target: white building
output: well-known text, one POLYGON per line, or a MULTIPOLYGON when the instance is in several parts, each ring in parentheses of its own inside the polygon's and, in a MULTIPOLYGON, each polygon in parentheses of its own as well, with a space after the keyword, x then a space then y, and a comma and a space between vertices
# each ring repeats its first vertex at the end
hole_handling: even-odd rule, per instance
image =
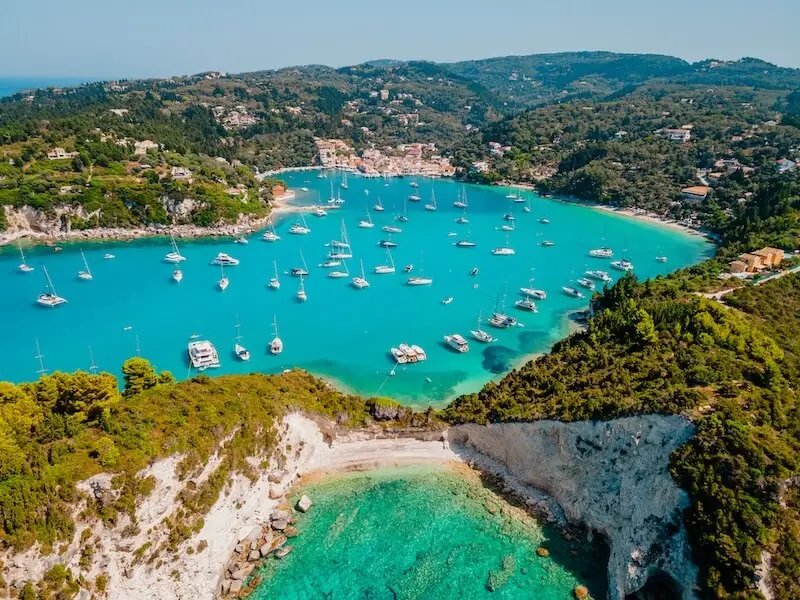
POLYGON ((136 141, 134 144, 134 154, 141 156, 146 155, 148 151, 153 150, 158 150, 159 146, 158 144, 150 140, 145 140, 141 141, 136 141))
POLYGON ((71 159, 79 155, 77 152, 66 152, 63 148, 57 147, 47 153, 47 158, 50 160, 56 160, 71 159))

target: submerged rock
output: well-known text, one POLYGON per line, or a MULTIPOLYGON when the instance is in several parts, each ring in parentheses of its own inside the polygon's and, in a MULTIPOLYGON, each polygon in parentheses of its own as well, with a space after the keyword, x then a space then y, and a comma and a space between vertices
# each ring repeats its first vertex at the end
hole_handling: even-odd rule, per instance
POLYGON ((547 548, 543 547, 539 547, 536 552, 537 556, 545 558, 550 556, 550 552, 547 548))
POLYGON ((308 496, 304 495, 297 501, 296 508, 299 512, 305 513, 307 512, 313 504, 311 500, 308 496))
POLYGON ((275 552, 275 558, 281 559, 285 557, 293 551, 293 546, 289 545, 277 549, 275 552))
POLYGON ((586 586, 580 585, 574 589, 574 595, 577 600, 584 600, 589 597, 589 592, 586 586))

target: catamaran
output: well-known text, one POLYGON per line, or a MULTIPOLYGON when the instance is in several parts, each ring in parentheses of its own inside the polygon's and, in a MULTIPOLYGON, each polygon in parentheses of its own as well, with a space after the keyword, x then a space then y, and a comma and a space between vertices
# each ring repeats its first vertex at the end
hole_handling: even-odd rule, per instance
POLYGON ((273 261, 274 269, 274 277, 271 278, 268 285, 271 289, 278 290, 280 289, 280 283, 278 273, 277 265, 276 261, 273 261))
POLYGON ((587 270, 584 274, 588 277, 594 279, 604 282, 611 282, 612 279, 606 271, 600 270, 587 270))
POLYGON ((219 252, 211 264, 216 265, 236 266, 240 264, 240 261, 226 253, 219 252))
POLYGON ((377 202, 373 207, 373 210, 377 212, 384 212, 385 208, 383 206, 380 197, 378 195, 377 202))
POLYGON ((228 288, 229 284, 229 279, 225 276, 224 271, 224 265, 220 264, 221 273, 221 277, 218 283, 219 289, 224 292, 228 288))
POLYGON ((34 271, 34 267, 29 266, 26 262, 24 253, 20 244, 17 244, 18 248, 21 258, 21 262, 18 267, 18 270, 23 273, 28 273, 34 271))
POLYGON ((528 312, 539 313, 536 305, 531 298, 531 297, 526 295, 523 299, 520 299, 515 302, 515 307, 528 312))
POLYGON ((367 216, 366 220, 360 220, 358 224, 358 227, 363 228, 372 228, 374 227, 374 223, 372 221, 370 216, 369 211, 366 211, 366 216, 367 216))
POLYGON ((471 334, 473 338, 482 343, 491 343, 495 341, 495 338, 488 333, 482 330, 481 327, 482 315, 479 313, 476 330, 470 330, 470 334, 471 334))
POLYGON ((622 259, 617 261, 613 261, 610 263, 612 268, 622 271, 631 271, 634 269, 634 265, 630 261, 626 259, 622 259))
POLYGON ((284 346, 282 341, 278 335, 278 330, 276 318, 275 316, 273 319, 273 325, 274 337, 269 346, 271 354, 278 355, 282 353, 284 346))
POLYGON ((589 250, 588 255, 591 257, 596 258, 607 259, 613 257, 613 250, 608 247, 602 247, 598 248, 589 250))
POLYGON ((389 265, 379 265, 374 268, 374 274, 391 274, 395 273, 395 264, 390 250, 387 247, 386 251, 389 261, 389 265))
POLYGON ((315 206, 311 211, 314 216, 319 217, 324 217, 328 214, 327 213, 321 206, 315 206))
POLYGON ((68 302, 65 298, 58 296, 55 290, 46 267, 42 266, 47 283, 47 291, 40 294, 37 299, 37 304, 43 306, 52 308, 68 302))
POLYGON ((173 271, 172 279, 177 283, 181 283, 181 282, 183 278, 183 274, 182 270, 178 269, 177 269, 173 271))
POLYGON ((164 260, 169 263, 176 264, 180 263, 186 260, 186 257, 180 254, 177 245, 173 232, 170 229, 170 241, 172 249, 170 252, 165 255, 164 260))
POLYGON ((236 333, 235 340, 234 351, 236 355, 239 360, 244 361, 248 361, 251 357, 250 352, 240 343, 242 338, 240 334, 240 326, 237 314, 237 321, 235 327, 236 333))
POLYGON ((433 212, 437 211, 437 207, 434 189, 432 187, 431 192, 431 202, 424 205, 425 210, 433 212))
POLYGON ((328 278, 344 278, 349 277, 349 271, 347 267, 346 262, 342 259, 341 263, 344 267, 344 271, 335 270, 328 272, 328 278))
POLYGON ((307 294, 304 287, 304 277, 300 275, 300 280, 297 293, 296 295, 299 302, 304 302, 307 300, 307 294))
POLYGON ((465 353, 469 351, 469 346, 467 342, 461 335, 456 333, 457 334, 445 335, 444 338, 444 342, 451 348, 460 353, 465 353))
POLYGON ((262 236, 261 240, 268 242, 275 242, 281 239, 279 235, 276 232, 274 225, 271 218, 268 223, 268 228, 262 236))
POLYGON ((300 235, 308 235, 311 231, 306 222, 303 214, 301 211, 300 215, 300 220, 293 223, 289 230, 289 234, 300 235))
POLYGON ((300 255, 303 267, 293 267, 290 272, 291 275, 295 277, 303 277, 309 275, 307 264, 303 255, 302 251, 300 251, 300 255))
POLYGON ((220 364, 218 353, 216 349, 210 341, 204 340, 200 341, 193 341, 188 344, 188 353, 191 366, 203 371, 209 368, 218 368, 220 364))
POLYGON ((89 281, 93 279, 93 277, 89 267, 85 256, 82 250, 80 251, 84 266, 84 270, 78 271, 78 278, 85 281, 89 281))

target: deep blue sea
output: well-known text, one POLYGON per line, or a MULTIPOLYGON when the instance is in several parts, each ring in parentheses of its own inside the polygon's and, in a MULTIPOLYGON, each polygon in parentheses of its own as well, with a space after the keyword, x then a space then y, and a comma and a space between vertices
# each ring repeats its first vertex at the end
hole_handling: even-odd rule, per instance
MULTIPOLYGON (((275 372, 298 366, 339 381, 345 388, 367 395, 382 393, 416 405, 441 404, 456 394, 474 391, 530 354, 544 351, 567 333, 567 313, 587 306, 588 302, 563 295, 561 286, 574 283, 587 268, 604 269, 617 278, 607 261, 586 257, 590 248, 607 245, 633 261, 637 275, 650 278, 699 261, 714 251, 703 239, 661 226, 529 193, 531 212, 505 198, 506 190, 494 187, 467 186, 469 225, 454 223, 462 211, 452 206, 462 186, 450 181, 419 180, 420 203, 406 203, 409 223, 394 223, 404 231, 393 235, 396 275, 373 275, 373 266, 387 262, 387 253, 377 242, 390 236, 380 230, 404 210, 404 200, 412 191, 408 179, 368 179, 350 176, 344 208, 322 217, 306 216, 311 233, 300 237, 287 233, 296 216, 285 217, 277 224, 281 242, 265 243, 254 233, 246 246, 229 239, 178 242, 185 257, 183 283, 173 283, 173 266, 162 261, 170 248, 168 238, 122 243, 86 243, 82 245, 95 280, 87 282, 76 278, 82 264, 78 244, 64 244, 61 254, 41 246, 27 251, 28 262, 37 269, 28 275, 18 272, 19 255, 14 247, 0 250, 0 312, 4 339, 0 347, 0 380, 33 380, 40 365, 35 357, 38 340, 47 370, 72 370, 90 367, 89 346, 99 367, 117 374, 123 361, 137 352, 181 379, 190 375, 185 348, 193 333, 212 341, 220 352, 223 367, 211 373, 275 372), (346 263, 352 276, 358 273, 362 259, 370 288, 357 291, 348 279, 329 279, 318 264, 324 262, 330 240, 339 239, 343 220, 353 247, 354 258, 346 263), (482 325, 499 339, 485 346, 468 338, 480 314, 485 317, 502 302, 525 326, 501 331, 482 325), (428 353, 428 362, 398 367, 393 377, 389 348, 404 343, 421 345, 428 353), (58 293, 69 303, 56 309, 39 308, 34 300, 45 287, 42 265, 46 264, 58 293), (537 314, 521 312, 512 305, 529 283, 548 292, 537 314), (217 287, 221 269, 208 264, 222 250, 241 260, 240 266, 225 269, 231 284, 223 294, 217 287), (301 250, 311 273, 306 279, 307 303, 297 301, 298 280, 285 273, 301 264, 301 250), (232 355, 237 317, 252 360, 243 364, 232 355), (442 336, 455 333, 470 339, 470 352, 461 355, 444 346, 442 336), (408 264, 434 281, 428 287, 408 287, 403 267, 408 264), (274 315, 286 350, 278 357, 267 353, 274 315), (506 243, 506 235, 517 255, 493 256, 489 250, 506 243), (508 234, 499 230, 508 211, 516 216, 516 230, 508 234), (267 288, 275 260, 282 285, 278 292, 267 288), (469 234, 478 246, 458 249, 453 244, 469 234), (423 210, 435 187, 438 212, 423 210), (356 226, 368 213, 377 226, 366 230, 356 226), (370 210, 379 197, 387 210, 381 213, 370 210), (669 257, 666 265, 655 261, 657 254, 669 257), (109 251, 117 257, 111 261, 102 257, 109 251), (554 241, 552 248, 540 245, 543 240, 554 241)), ((298 192, 298 203, 312 204, 328 200, 332 180, 338 189, 338 174, 319 180, 314 172, 285 174, 283 178, 298 192)))
POLYGON ((97 80, 96 78, 74 77, 0 77, 0 98, 8 96, 20 91, 38 88, 69 86, 79 85, 88 81, 93 81, 97 80))

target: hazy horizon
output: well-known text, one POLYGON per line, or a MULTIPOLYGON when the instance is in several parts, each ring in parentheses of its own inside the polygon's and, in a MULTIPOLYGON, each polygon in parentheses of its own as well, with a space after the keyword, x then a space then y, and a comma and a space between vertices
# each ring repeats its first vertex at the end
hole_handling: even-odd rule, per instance
POLYGON ((800 4, 786 0, 767 0, 757 6, 743 0, 730 0, 723 9, 690 0, 673 0, 667 12, 632 0, 615 0, 602 4, 581 0, 573 4, 502 0, 488 9, 475 10, 469 2, 408 0, 401 6, 381 6, 361 0, 341 0, 337 3, 266 3, 253 0, 231 0, 222 7, 208 0, 182 1, 141 0, 135 5, 117 5, 91 0, 69 5, 53 0, 42 0, 37 3, 13 3, 3 8, 6 29, 0 41, 0 73, 1 77, 114 79, 129 78, 159 78, 214 70, 237 73, 313 64, 339 67, 387 57, 391 59, 449 62, 506 56, 578 51, 597 48, 613 52, 671 55, 692 62, 709 58, 724 60, 754 57, 785 67, 800 68, 800 38, 794 31, 794 23, 800 21, 800 4))

